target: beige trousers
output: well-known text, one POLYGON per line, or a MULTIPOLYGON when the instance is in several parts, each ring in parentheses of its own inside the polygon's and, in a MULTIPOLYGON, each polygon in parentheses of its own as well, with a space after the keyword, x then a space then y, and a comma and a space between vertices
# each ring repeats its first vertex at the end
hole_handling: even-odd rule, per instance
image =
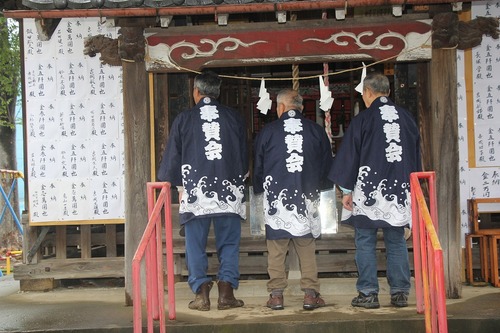
POLYGON ((270 293, 274 289, 285 289, 288 285, 285 267, 285 261, 290 241, 293 244, 298 256, 299 260, 301 275, 300 284, 301 290, 309 289, 313 289, 318 293, 320 290, 320 286, 315 255, 316 245, 314 238, 293 238, 291 239, 267 240, 268 258, 268 272, 270 279, 267 284, 267 288, 270 293))

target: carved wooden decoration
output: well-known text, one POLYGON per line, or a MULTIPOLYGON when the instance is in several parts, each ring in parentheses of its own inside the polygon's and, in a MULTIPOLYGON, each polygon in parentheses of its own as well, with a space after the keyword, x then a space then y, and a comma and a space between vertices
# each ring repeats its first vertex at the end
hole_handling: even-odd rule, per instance
POLYGON ((459 21, 457 13, 447 12, 438 14, 434 17, 432 25, 433 35, 432 47, 435 49, 446 48, 456 48, 462 50, 472 48, 481 44, 483 35, 487 35, 495 39, 499 39, 499 19, 496 17, 478 17, 467 22, 459 21))
POLYGON ((93 57, 100 53, 100 60, 102 64, 107 64, 113 66, 121 66, 123 61, 141 62, 144 61, 145 44, 143 30, 139 28, 122 27, 119 31, 120 35, 117 40, 102 35, 98 35, 89 37, 84 40, 84 54, 93 57))
POLYGON ((186 69, 197 70, 206 67, 245 66, 267 64, 318 62, 341 60, 360 59, 408 61, 427 60, 431 58, 430 46, 431 20, 415 21, 410 20, 372 23, 354 22, 341 22, 323 21, 289 22, 285 25, 279 25, 275 23, 253 24, 244 24, 232 26, 230 31, 227 27, 212 26, 208 27, 200 26, 146 30, 146 66, 149 71, 182 71, 186 69))
POLYGON ((457 48, 462 50, 475 47, 481 44, 483 34, 484 35, 489 36, 495 39, 499 39, 499 19, 496 17, 478 17, 468 22, 459 21, 459 42, 457 48))
POLYGON ((102 64, 105 64, 113 66, 121 66, 121 59, 118 50, 118 39, 114 39, 107 37, 103 35, 98 35, 85 38, 84 43, 84 47, 83 54, 91 57, 95 57, 99 53, 101 54, 99 58, 102 64))

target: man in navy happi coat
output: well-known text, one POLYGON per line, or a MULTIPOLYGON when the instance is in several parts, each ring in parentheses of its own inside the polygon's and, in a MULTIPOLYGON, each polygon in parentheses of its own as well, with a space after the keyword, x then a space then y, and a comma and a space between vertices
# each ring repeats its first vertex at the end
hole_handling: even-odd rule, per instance
POLYGON ((218 103, 221 80, 214 72, 206 72, 197 76, 194 81, 193 96, 197 106, 179 114, 173 122, 168 141, 158 173, 158 179, 170 182, 179 189, 180 201, 180 222, 185 228, 186 259, 189 273, 188 282, 196 297, 189 305, 191 309, 205 311, 210 309, 209 293, 213 283, 207 275, 208 261, 206 253, 207 239, 211 223, 213 222, 219 266, 217 281, 219 290, 218 309, 226 309, 243 306, 243 301, 234 298, 233 289, 237 289, 239 284, 239 251, 241 232, 241 220, 246 218, 246 208, 244 194, 244 181, 248 173, 248 163, 245 124, 242 117, 235 111, 218 103))
POLYGON ((378 228, 382 228, 387 256, 387 278, 390 288, 391 304, 397 307, 406 307, 410 285, 410 270, 404 229, 411 225, 410 173, 420 170, 419 130, 411 114, 403 108, 396 105, 389 99, 390 85, 388 77, 376 73, 367 75, 363 82, 363 100, 368 108, 352 119, 343 139, 328 177, 340 187, 344 194, 342 200, 344 209, 352 212, 351 216, 343 222, 355 227, 356 261, 359 275, 356 286, 359 293, 350 303, 354 306, 369 308, 380 308, 378 297, 379 288, 377 274, 377 265, 376 248, 378 228))
POLYGON ((331 146, 323 128, 314 122, 305 118, 302 114, 302 98, 295 90, 285 89, 277 95, 277 111, 279 119, 265 126, 256 139, 253 182, 255 194, 264 192, 264 214, 268 255, 268 271, 270 278, 267 287, 271 293, 267 306, 275 310, 283 309, 283 291, 287 286, 285 267, 285 260, 289 242, 292 241, 299 257, 301 273, 301 289, 305 292, 303 308, 309 310, 326 305, 319 293, 320 284, 318 279, 315 252, 315 240, 321 234, 321 223, 319 214, 320 190, 332 185, 326 178, 332 159, 331 146))

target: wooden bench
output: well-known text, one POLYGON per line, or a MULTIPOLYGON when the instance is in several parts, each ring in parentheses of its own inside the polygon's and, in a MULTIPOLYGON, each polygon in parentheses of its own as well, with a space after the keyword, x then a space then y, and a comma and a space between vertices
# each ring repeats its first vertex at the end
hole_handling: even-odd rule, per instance
POLYGON ((20 287, 22 291, 47 290, 57 286, 60 280, 79 279, 124 278, 124 226, 119 224, 95 225, 87 224, 83 225, 75 225, 47 227, 30 227, 24 237, 23 241, 26 246, 23 252, 23 264, 15 266, 14 278, 20 281, 20 287))
POLYGON ((490 235, 490 247, 491 269, 491 281, 493 286, 496 287, 500 287, 499 274, 498 248, 498 242, 500 239, 500 234, 493 234, 495 235, 490 235))
POLYGON ((472 240, 477 238, 479 247, 480 278, 485 282, 491 281, 492 285, 496 287, 500 287, 498 268, 498 248, 497 243, 500 238, 500 228, 481 227, 480 214, 488 214, 500 212, 500 198, 475 198, 468 200, 468 210, 469 222, 471 233, 467 234, 465 238, 465 246, 467 279, 469 284, 474 285, 482 284, 474 281, 473 270, 473 257, 472 252, 473 244, 472 240))

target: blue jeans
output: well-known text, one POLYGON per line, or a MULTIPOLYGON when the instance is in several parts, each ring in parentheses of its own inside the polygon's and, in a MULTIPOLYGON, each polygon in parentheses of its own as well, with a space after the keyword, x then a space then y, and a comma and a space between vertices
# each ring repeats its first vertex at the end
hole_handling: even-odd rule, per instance
MULTIPOLYGON (((386 250, 386 267, 387 280, 390 287, 390 294, 392 295, 398 292, 403 292, 408 294, 411 286, 410 277, 410 271, 408 253, 406 242, 404 236, 404 227, 390 227, 388 228, 382 228, 386 250)), ((366 295, 379 292, 379 287, 377 275, 377 258, 376 254, 377 232, 378 228, 355 228, 355 237, 356 251, 355 258, 358 270, 358 278, 356 286, 358 291, 366 295)))
POLYGON ((207 276, 208 262, 206 251, 207 240, 212 220, 213 221, 216 243, 216 247, 219 263, 219 268, 217 278, 218 280, 228 282, 232 285, 233 289, 237 289, 239 285, 239 250, 241 234, 241 221, 239 217, 227 216, 222 217, 204 218, 196 218, 185 223, 185 236, 186 258, 189 275, 188 278, 188 284, 193 292, 197 293, 203 283, 211 281, 213 279, 207 276))

